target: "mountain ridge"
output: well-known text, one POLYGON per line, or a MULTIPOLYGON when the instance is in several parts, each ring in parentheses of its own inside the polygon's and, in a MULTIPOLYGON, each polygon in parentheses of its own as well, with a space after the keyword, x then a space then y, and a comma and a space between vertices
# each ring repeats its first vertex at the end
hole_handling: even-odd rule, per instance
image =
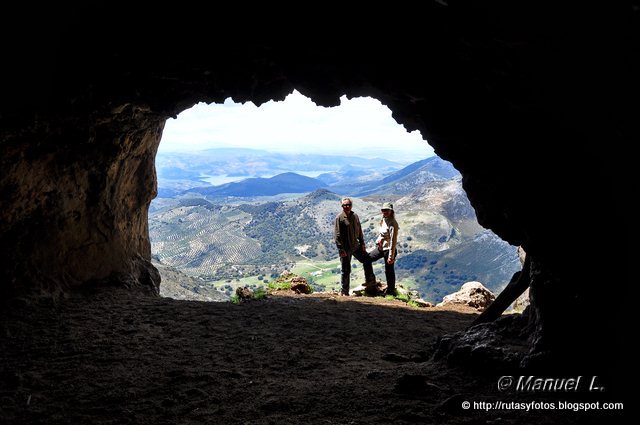
POLYGON ((332 173, 327 177, 323 177, 325 181, 335 181, 328 186, 333 191, 346 193, 360 197, 371 195, 406 195, 419 186, 430 182, 445 181, 460 175, 451 163, 436 156, 433 156, 408 165, 399 170, 378 178, 361 179, 357 170, 349 170, 355 174, 349 179, 347 173, 342 173, 347 178, 339 178, 335 175, 340 173, 332 173))
POLYGON ((327 187, 324 183, 317 179, 290 172, 285 172, 269 178, 249 178, 236 182, 227 183, 222 185, 197 187, 181 192, 181 194, 194 193, 210 196, 233 196, 237 197, 266 196, 275 195, 283 193, 304 193, 313 191, 320 188, 327 187))
POLYGON ((374 194, 384 194, 405 195, 410 193, 417 188, 431 182, 437 182, 449 180, 460 175, 450 162, 443 160, 437 156, 433 156, 409 165, 400 170, 389 175, 382 179, 377 185, 373 184, 366 188, 356 192, 356 196, 364 196, 374 194))

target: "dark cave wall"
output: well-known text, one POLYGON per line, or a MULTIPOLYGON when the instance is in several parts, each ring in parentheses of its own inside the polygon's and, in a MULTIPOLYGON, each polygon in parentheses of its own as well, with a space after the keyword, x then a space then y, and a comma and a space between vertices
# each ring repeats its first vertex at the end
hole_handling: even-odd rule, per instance
POLYGON ((627 246, 621 200, 628 195, 624 174, 627 144, 637 139, 634 111, 623 106, 635 97, 637 11, 628 5, 555 6, 552 12, 535 3, 484 2, 480 5, 431 1, 418 10, 352 11, 326 8, 294 21, 278 10, 255 10, 251 17, 245 11, 212 20, 187 4, 171 13, 159 9, 113 3, 72 7, 51 5, 41 13, 23 10, 15 28, 3 27, 8 40, 21 33, 26 37, 11 45, 5 55, 10 66, 2 70, 3 97, 0 102, 1 192, 0 230, 2 293, 31 291, 56 292, 70 286, 99 281, 155 287, 159 278, 149 262, 147 206, 155 194, 154 158, 164 121, 200 101, 281 101, 294 87, 323 106, 338 105, 340 96, 374 96, 391 108, 395 119, 409 130, 419 129, 440 156, 453 162, 463 175, 463 183, 481 224, 515 245, 523 245, 533 260, 532 294, 539 333, 538 350, 579 351, 595 337, 610 343, 621 319, 615 306, 602 302, 602 285, 613 285, 626 292, 626 267, 617 265, 626 257, 616 248, 627 246), (591 314, 594 304, 601 310, 598 316, 591 314))
POLYGON ((160 281, 157 273, 148 263, 150 255, 147 215, 148 205, 157 192, 154 161, 164 122, 132 107, 126 106, 113 110, 110 116, 93 121, 85 115, 82 120, 74 119, 37 129, 4 138, 5 149, 0 163, 4 172, 0 180, 3 196, 0 254, 3 260, 2 279, 3 292, 20 293, 24 290, 57 293, 67 288, 92 282, 110 280, 124 284, 141 283, 156 288, 160 281))

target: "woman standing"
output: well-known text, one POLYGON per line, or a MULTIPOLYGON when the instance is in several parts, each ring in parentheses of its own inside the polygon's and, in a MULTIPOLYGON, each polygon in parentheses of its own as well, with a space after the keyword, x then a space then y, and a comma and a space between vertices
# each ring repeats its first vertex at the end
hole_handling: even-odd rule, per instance
POLYGON ((395 277, 395 270, 394 265, 397 253, 397 240, 399 227, 394 215, 393 203, 387 202, 382 205, 381 210, 383 216, 380 222, 379 231, 379 235, 376 240, 376 248, 368 254, 372 262, 384 257, 385 263, 385 274, 387 282, 387 294, 396 296, 395 277))

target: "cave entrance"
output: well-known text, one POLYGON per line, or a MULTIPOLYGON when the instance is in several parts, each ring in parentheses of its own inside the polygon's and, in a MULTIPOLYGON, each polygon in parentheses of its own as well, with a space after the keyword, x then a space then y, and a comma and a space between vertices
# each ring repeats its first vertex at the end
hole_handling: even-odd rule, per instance
MULTIPOLYGON (((374 98, 341 98, 341 106, 330 108, 319 107, 295 90, 282 102, 268 102, 257 108, 253 103, 237 104, 229 98, 222 104, 198 104, 167 121, 156 159, 158 195, 149 208, 149 227, 153 262, 162 275, 161 295, 180 299, 227 300, 238 286, 267 287, 286 270, 305 277, 316 291, 336 291, 340 284, 340 264, 333 240, 333 225, 342 197, 350 196, 359 215, 369 250, 374 249, 382 202, 393 202, 400 227, 396 268, 398 284, 418 292, 422 298, 436 303, 468 281, 478 281, 498 293, 520 267, 515 248, 479 225, 462 185, 460 175, 452 164, 437 157, 418 131, 409 133, 392 118, 390 110, 374 98)), ((365 281, 361 266, 354 258, 351 282, 352 289, 365 281)), ((377 278, 384 281, 384 267, 382 259, 373 265, 377 278)))

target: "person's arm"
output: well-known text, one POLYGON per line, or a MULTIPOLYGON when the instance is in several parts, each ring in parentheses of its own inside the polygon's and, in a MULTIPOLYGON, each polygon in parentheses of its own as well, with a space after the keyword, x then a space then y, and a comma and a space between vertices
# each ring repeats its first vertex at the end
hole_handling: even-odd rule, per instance
POLYGON ((359 239, 361 246, 363 252, 366 252, 366 246, 364 236, 359 218, 357 218, 357 223, 359 234, 359 239))
POLYGON ((388 262, 389 264, 393 264, 395 262, 398 231, 399 226, 398 226, 397 222, 394 221, 394 222, 390 229, 389 229, 391 233, 390 244, 390 249, 389 253, 388 262))
POLYGON ((339 215, 335 220, 334 231, 334 239, 336 246, 339 251, 339 255, 342 257, 346 256, 346 253, 343 246, 342 239, 342 235, 340 229, 340 219, 339 215))

